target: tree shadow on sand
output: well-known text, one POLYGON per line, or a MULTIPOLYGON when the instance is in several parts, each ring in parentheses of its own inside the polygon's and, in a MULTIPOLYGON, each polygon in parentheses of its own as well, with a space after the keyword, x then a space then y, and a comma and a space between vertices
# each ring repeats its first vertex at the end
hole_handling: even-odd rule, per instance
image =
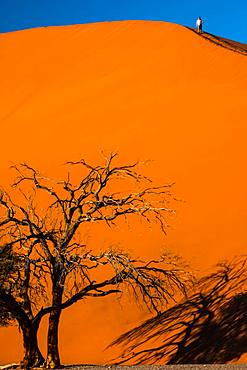
POLYGON ((215 272, 201 279, 196 286, 196 290, 183 302, 174 306, 157 316, 146 321, 142 324, 117 338, 110 346, 121 346, 122 352, 120 356, 113 361, 118 364, 157 364, 161 363, 174 364, 226 363, 238 359, 243 353, 247 352, 247 291, 244 291, 247 275, 247 258, 235 258, 230 262, 218 264, 215 272))

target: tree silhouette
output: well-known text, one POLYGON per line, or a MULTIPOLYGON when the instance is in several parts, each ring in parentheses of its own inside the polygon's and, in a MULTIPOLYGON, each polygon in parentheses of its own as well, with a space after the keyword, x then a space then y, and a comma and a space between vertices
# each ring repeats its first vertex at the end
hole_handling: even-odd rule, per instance
POLYGON ((77 169, 77 180, 70 180, 73 176, 70 171, 65 181, 55 181, 41 175, 38 171, 26 164, 14 167, 18 174, 14 186, 22 196, 16 203, 3 190, 0 198, 1 216, 0 222, 1 258, 0 266, 4 275, 0 290, 0 304, 4 324, 8 322, 8 315, 17 320, 22 331, 24 343, 25 355, 23 362, 23 367, 38 366, 44 363, 45 368, 60 367, 60 359, 58 345, 58 328, 62 310, 68 308, 80 300, 90 297, 100 297, 127 292, 136 300, 143 302, 150 310, 159 313, 167 302, 175 297, 178 291, 185 293, 192 277, 187 268, 177 256, 165 253, 159 259, 146 262, 131 256, 127 253, 113 248, 96 252, 88 249, 81 239, 81 226, 86 223, 104 223, 110 227, 121 217, 129 218, 131 214, 145 219, 149 222, 156 222, 164 232, 166 228, 166 215, 174 211, 168 206, 172 197, 169 185, 158 187, 150 186, 150 181, 136 172, 137 164, 120 166, 113 165, 116 154, 112 154, 103 165, 93 166, 83 160, 68 163, 71 169, 77 169), (49 322, 47 342, 47 356, 45 363, 38 347, 37 336, 40 320, 49 313, 49 322), (120 185, 125 189, 130 185, 135 191, 119 191, 120 185), (7 265, 8 273, 3 272, 7 265))
POLYGON ((170 308, 159 315, 146 321, 141 325, 122 335, 109 346, 117 345, 123 347, 122 353, 114 362, 121 364, 131 363, 138 364, 154 364, 159 363, 174 364, 225 363, 237 359, 246 351, 247 339, 247 293, 245 293, 245 286, 247 275, 247 261, 245 257, 241 257, 219 264, 215 272, 199 280, 196 286, 196 291, 190 294, 186 300, 170 308))

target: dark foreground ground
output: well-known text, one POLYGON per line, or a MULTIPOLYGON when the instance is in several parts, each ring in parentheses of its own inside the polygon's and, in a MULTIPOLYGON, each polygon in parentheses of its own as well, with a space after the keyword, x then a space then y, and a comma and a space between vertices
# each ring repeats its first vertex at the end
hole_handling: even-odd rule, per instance
MULTIPOLYGON (((235 365, 227 364, 229 365, 224 364, 220 365, 219 364, 213 365, 202 364, 198 365, 166 365, 161 366, 157 365, 131 366, 120 366, 108 365, 104 366, 98 365, 72 365, 66 366, 62 369, 69 370, 109 370, 107 369, 116 370, 150 370, 148 369, 157 370, 240 370, 247 369, 247 364, 233 364, 235 365)), ((18 367, 9 365, 5 366, 0 366, 0 369, 18 369, 18 367)))
POLYGON ((142 366, 97 366, 93 365, 77 366, 69 366, 65 367, 65 369, 72 370, 105 370, 109 369, 116 370, 146 370, 150 369, 155 370, 240 370, 247 369, 247 364, 225 365, 226 364, 218 365, 208 365, 204 364, 206 365, 178 365, 156 366, 152 366, 148 365, 142 366))

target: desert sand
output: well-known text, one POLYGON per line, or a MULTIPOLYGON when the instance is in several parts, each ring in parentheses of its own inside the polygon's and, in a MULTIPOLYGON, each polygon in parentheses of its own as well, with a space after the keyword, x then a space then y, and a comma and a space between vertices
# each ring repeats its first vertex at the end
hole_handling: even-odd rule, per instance
MULTIPOLYGON (((245 56, 214 44, 179 25, 160 22, 127 21, 60 27, 50 27, 0 34, 0 123, 1 127, 0 168, 1 184, 7 187, 14 173, 8 168, 14 163, 28 162, 46 174, 58 178, 63 172, 63 162, 83 157, 94 163, 101 161, 101 152, 118 151, 121 163, 151 160, 143 171, 158 184, 176 182, 172 192, 182 201, 176 203, 177 214, 170 221, 170 227, 165 237, 157 227, 150 228, 143 223, 133 228, 126 225, 114 230, 104 230, 100 235, 92 229, 85 230, 85 235, 89 235, 89 243, 99 242, 104 248, 111 244, 119 244, 136 255, 146 257, 157 256, 162 248, 167 248, 182 255, 194 268, 204 272, 220 260, 247 253, 247 241, 247 178, 246 169, 247 60, 245 56)), ((112 297, 95 301, 91 300, 77 305, 64 313, 61 328, 61 354, 63 363, 105 363, 111 358, 111 353, 103 350, 114 338, 148 317, 146 310, 140 311, 130 303, 123 307, 112 297)), ((18 361, 22 354, 21 338, 17 328, 0 329, 0 364, 18 361)), ((42 338, 45 327, 45 322, 40 331, 41 349, 46 348, 42 338)))

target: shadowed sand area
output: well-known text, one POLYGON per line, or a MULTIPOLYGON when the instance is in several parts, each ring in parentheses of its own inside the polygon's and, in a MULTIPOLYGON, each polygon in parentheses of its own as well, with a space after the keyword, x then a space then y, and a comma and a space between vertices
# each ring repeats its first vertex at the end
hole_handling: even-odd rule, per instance
MULTIPOLYGON (((176 182, 173 192, 183 201, 176 203, 177 213, 170 222, 167 238, 156 228, 152 229, 143 224, 138 224, 131 228, 126 225, 114 230, 92 228, 84 229, 91 246, 101 243, 102 248, 121 242, 121 246, 145 257, 157 256, 162 248, 166 247, 184 256, 195 268, 205 271, 219 260, 246 253, 247 200, 246 195, 247 182, 246 167, 247 60, 245 56, 217 45, 178 25, 160 22, 128 21, 59 27, 51 27, 22 31, 0 35, 0 65, 1 75, 0 94, 1 160, 0 167, 1 183, 7 186, 12 176, 9 166, 14 163, 28 162, 49 176, 58 177, 63 173, 62 163, 83 157, 95 163, 102 159, 100 152, 119 151, 119 160, 123 163, 139 160, 151 160, 150 164, 142 170, 159 184, 176 182)), ((61 354, 63 363, 105 363, 112 357, 110 352, 103 350, 114 338, 149 317, 146 311, 140 311, 127 301, 125 308, 113 298, 109 298, 81 303, 64 313, 61 328, 61 354)), ((0 330, 0 364, 19 360, 23 352, 17 328, 0 330)), ((45 322, 40 333, 45 331, 45 322)), ((41 339, 43 350, 45 345, 41 339)))

